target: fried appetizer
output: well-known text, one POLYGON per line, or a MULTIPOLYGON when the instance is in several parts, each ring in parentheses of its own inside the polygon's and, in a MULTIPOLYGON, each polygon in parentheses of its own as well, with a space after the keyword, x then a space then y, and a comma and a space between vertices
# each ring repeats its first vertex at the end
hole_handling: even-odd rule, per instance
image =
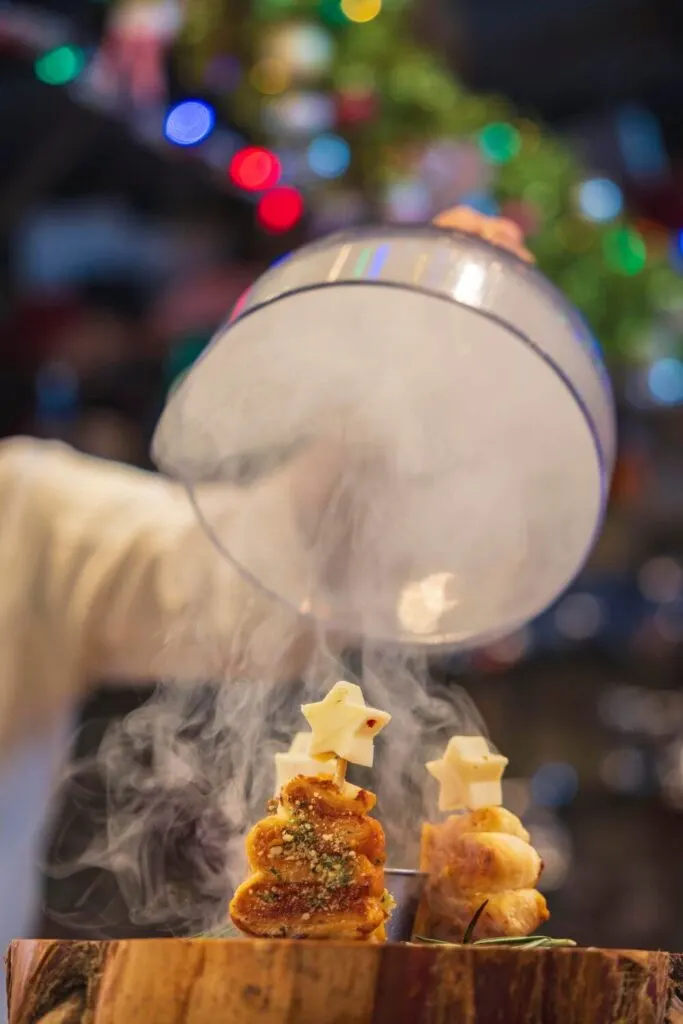
POLYGON ((455 942, 461 941, 468 924, 482 903, 489 901, 476 926, 476 938, 491 938, 529 935, 549 918, 545 899, 536 888, 543 867, 541 859, 529 841, 529 835, 518 818, 502 807, 489 807, 450 817, 441 824, 423 825, 421 848, 421 868, 429 877, 416 928, 418 934, 455 942))
POLYGON ((254 826, 247 838, 247 854, 251 874, 237 890, 230 906, 231 919, 239 930, 250 936, 384 941, 384 924, 391 912, 391 900, 384 888, 385 839, 382 827, 370 814, 377 799, 369 791, 352 787, 341 789, 331 777, 323 776, 309 777, 298 775, 283 785, 279 799, 269 803, 269 815, 254 826))

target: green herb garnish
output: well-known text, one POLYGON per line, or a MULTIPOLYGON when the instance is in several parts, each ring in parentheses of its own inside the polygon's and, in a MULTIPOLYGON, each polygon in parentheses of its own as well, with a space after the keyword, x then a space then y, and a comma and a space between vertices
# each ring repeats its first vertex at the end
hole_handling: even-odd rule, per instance
MULTIPOLYGON (((550 937, 537 935, 535 936, 507 937, 491 939, 483 939, 468 943, 469 946, 478 948, 495 946, 526 949, 568 948, 577 946, 573 940, 565 939, 558 939, 550 937)), ((457 943, 420 936, 416 936, 413 941, 424 944, 432 944, 448 946, 455 948, 461 948, 466 943, 457 943)))
POLYGON ((457 947, 468 945, 475 947, 486 947, 497 946, 521 949, 540 949, 570 947, 575 947, 576 943, 572 940, 566 939, 557 939, 540 935, 506 937, 477 940, 473 941, 472 937, 477 924, 489 901, 487 899, 477 910, 466 929, 461 943, 455 943, 442 940, 419 936, 415 936, 415 941, 426 944, 436 944, 457 947))
POLYGON ((471 944, 474 931, 479 920, 489 902, 487 898, 477 910, 466 929, 463 937, 462 944, 471 944))

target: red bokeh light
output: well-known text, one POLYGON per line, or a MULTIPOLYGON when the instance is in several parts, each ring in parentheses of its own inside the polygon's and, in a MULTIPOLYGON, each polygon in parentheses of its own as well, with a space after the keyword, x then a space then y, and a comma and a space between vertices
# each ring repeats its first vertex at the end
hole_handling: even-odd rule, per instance
POLYGON ((241 188, 248 191, 260 191, 274 187, 278 184, 281 174, 281 167, 280 162, 276 156, 266 149, 258 147, 248 147, 235 154, 230 162, 229 173, 232 181, 241 188))
POLYGON ((274 233, 281 233, 289 231, 298 223, 304 213, 304 203, 300 194, 294 187, 281 187, 272 190, 262 197, 258 204, 257 215, 261 226, 268 231, 274 233))
POLYGON ((239 317, 246 304, 251 291, 251 285, 245 290, 243 291, 234 306, 230 315, 228 323, 231 324, 239 317))

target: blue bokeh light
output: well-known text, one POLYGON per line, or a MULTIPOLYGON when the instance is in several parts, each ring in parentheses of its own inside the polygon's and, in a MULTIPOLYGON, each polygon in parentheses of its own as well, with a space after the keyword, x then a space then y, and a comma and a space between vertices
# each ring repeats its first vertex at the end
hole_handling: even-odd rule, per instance
POLYGON ((80 384, 74 371, 65 364, 57 363, 48 363, 40 369, 36 379, 35 392, 37 410, 40 417, 50 419, 69 419, 76 414, 80 396, 80 384))
POLYGON ((652 364, 648 373, 648 388, 653 398, 658 404, 671 406, 683 403, 683 361, 672 357, 667 357, 659 360, 652 364))
POLYGON ((197 100, 186 100, 174 106, 166 115, 164 127, 164 134, 167 140, 173 144, 184 147, 197 145, 207 138, 211 133, 215 125, 216 117, 214 109, 207 103, 197 100))
POLYGON ((578 789, 578 776, 572 765, 561 762, 549 762, 539 767, 531 780, 531 793, 534 803, 539 806, 550 807, 560 807, 569 804, 576 796, 578 789))
POLYGON ((669 163, 666 143, 661 124, 648 108, 637 104, 629 104, 619 111, 616 118, 617 139, 624 162, 631 175, 642 180, 653 180, 665 176, 669 163))
POLYGON ((320 177, 330 179, 337 178, 343 175, 349 167, 351 156, 350 147, 344 139, 334 134, 326 133, 320 135, 311 142, 308 151, 308 162, 312 171, 320 177))
POLYGON ((292 256, 292 252, 288 252, 274 260, 270 266, 271 270, 279 267, 286 263, 292 256))
POLYGON ((471 193, 462 197, 460 201, 462 205, 470 208, 486 216, 497 216, 500 212, 500 208, 494 196, 486 193, 471 193))
POLYGON ((675 233, 672 239, 671 246, 671 261, 673 266, 679 273, 683 272, 683 228, 675 233))
POLYGON ((578 201, 581 212, 588 219, 599 222, 607 222, 617 217, 622 212, 624 203, 623 194, 619 186, 608 178, 595 178, 583 182, 578 188, 578 201))

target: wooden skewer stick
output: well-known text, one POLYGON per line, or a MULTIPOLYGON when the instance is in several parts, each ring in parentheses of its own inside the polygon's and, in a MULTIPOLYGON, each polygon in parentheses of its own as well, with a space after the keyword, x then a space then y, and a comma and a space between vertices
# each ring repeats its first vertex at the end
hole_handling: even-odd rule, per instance
POLYGON ((337 764, 334 779, 336 785, 340 790, 343 790, 346 779, 346 774, 348 763, 346 759, 339 758, 337 764))

